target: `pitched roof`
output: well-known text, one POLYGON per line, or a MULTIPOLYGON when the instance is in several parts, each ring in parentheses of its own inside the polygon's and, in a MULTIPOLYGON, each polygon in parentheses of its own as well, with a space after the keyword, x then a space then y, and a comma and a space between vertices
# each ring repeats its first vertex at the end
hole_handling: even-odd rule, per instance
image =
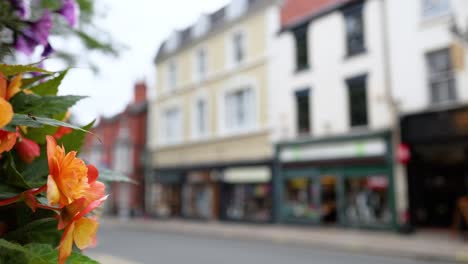
POLYGON ((281 25, 282 29, 291 27, 295 25, 300 24, 311 19, 315 17, 334 10, 348 3, 355 1, 356 0, 285 0, 285 1, 281 9, 281 25))
MULTIPOLYGON (((166 52, 165 48, 164 48, 167 44, 167 39, 161 44, 158 50, 157 54, 155 58, 155 63, 175 53, 198 40, 193 38, 191 33, 192 25, 182 30, 178 31, 181 37, 180 43, 177 49, 171 52, 166 52)), ((207 35, 218 30, 223 28, 231 23, 227 18, 227 6, 225 6, 208 15, 211 24, 210 29, 207 35)), ((277 0, 248 0, 248 7, 247 12, 244 13, 241 18, 246 16, 266 6, 275 2, 277 0)))

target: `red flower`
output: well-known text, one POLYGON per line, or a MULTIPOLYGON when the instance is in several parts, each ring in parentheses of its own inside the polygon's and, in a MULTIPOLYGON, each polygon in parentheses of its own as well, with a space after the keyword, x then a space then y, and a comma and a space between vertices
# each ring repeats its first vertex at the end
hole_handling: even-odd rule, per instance
POLYGON ((56 132, 53 136, 54 138, 58 140, 59 139, 66 135, 71 133, 74 130, 71 128, 60 126, 56 132))
POLYGON ((27 163, 31 163, 34 159, 40 156, 40 149, 39 145, 35 142, 29 139, 25 138, 20 138, 19 142, 16 144, 15 148, 19 155, 22 160, 27 163))

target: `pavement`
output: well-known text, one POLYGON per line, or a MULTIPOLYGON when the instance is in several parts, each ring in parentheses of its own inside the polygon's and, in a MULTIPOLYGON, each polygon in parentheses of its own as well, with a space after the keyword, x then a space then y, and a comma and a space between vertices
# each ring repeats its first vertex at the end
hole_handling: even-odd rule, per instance
MULTIPOLYGON (((410 259, 416 261, 411 263, 425 263, 429 262, 442 263, 468 263, 468 243, 464 243, 460 238, 447 234, 440 234, 432 232, 418 233, 411 235, 404 235, 388 232, 369 231, 324 227, 313 227, 274 225, 240 224, 220 222, 205 222, 182 220, 156 220, 134 219, 124 221, 113 218, 104 218, 101 225, 103 230, 114 235, 115 229, 124 232, 131 232, 123 237, 139 234, 153 237, 147 243, 154 243, 163 238, 176 241, 174 245, 188 244, 189 248, 195 245, 212 243, 211 241, 222 240, 224 244, 240 241, 244 243, 252 243, 258 247, 258 243, 267 243, 288 248, 308 248, 307 252, 316 251, 311 257, 331 260, 324 252, 331 252, 335 254, 345 254, 346 261, 328 262, 315 262, 319 263, 366 263, 361 261, 352 262, 348 255, 356 256, 379 257, 384 259, 374 260, 367 263, 409 263, 410 262, 395 262, 395 258, 402 259, 410 259), (207 240, 203 242, 186 243, 186 240, 197 239, 207 240), (391 259, 390 262, 385 261, 391 259)), ((102 253, 99 249, 92 255, 103 263, 124 264, 149 263, 186 263, 184 262, 154 262, 146 260, 138 262, 132 262, 136 258, 115 258, 114 254, 102 253)), ((199 263, 227 263, 227 262, 208 261, 199 263)), ((276 254, 280 249, 268 249, 276 254)), ((110 245, 117 239, 110 239, 110 245)), ((167 248, 171 244, 162 244, 167 248)), ((289 261, 280 263, 297 263, 289 261)), ((106 252, 110 252, 114 249, 110 248, 106 252)), ((268 263, 261 261, 255 263, 268 263)), ((215 241, 215 246, 220 246, 215 241)), ((132 243, 124 245, 132 246, 132 243)))

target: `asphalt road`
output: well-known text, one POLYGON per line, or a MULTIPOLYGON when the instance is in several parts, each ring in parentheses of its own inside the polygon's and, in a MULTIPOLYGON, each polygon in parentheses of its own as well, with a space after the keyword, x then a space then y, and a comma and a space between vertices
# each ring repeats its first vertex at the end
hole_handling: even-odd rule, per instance
POLYGON ((87 252, 86 253, 102 262, 102 264, 136 264, 140 263, 149 264, 232 264, 261 264, 265 263, 270 264, 447 264, 440 262, 434 262, 393 257, 372 256, 334 251, 295 245, 267 242, 226 238, 222 239, 202 236, 152 232, 148 231, 128 230, 120 228, 102 226, 98 237, 99 243, 98 247, 87 252))

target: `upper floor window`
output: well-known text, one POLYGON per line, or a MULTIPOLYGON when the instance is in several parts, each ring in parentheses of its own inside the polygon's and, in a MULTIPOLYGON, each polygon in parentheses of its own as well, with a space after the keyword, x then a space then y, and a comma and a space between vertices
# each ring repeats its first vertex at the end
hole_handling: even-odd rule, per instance
POLYGON ((422 12, 423 18, 430 18, 439 16, 447 14, 450 12, 450 0, 421 0, 422 2, 422 12))
POLYGON ((310 93, 309 89, 305 89, 295 93, 296 98, 297 120, 297 128, 298 134, 306 134, 310 133, 310 93))
POLYGON ((202 137, 206 135, 208 131, 208 117, 207 104, 206 100, 202 99, 197 99, 194 108, 194 136, 197 137, 202 137))
POLYGON ((254 96, 252 88, 244 88, 230 92, 225 95, 225 106, 226 110, 225 115, 225 124, 227 129, 232 131, 252 128, 255 118, 254 119, 255 111, 254 96))
POLYGON ((177 66, 175 62, 174 61, 170 61, 168 65, 168 84, 167 82, 169 90, 173 90, 176 88, 177 84, 177 66))
POLYGON ((125 141, 119 140, 115 146, 114 152, 113 165, 113 169, 119 172, 124 173, 131 173, 133 169, 132 149, 130 143, 127 141, 125 141))
POLYGON ((361 76, 350 79, 347 80, 348 91, 349 101, 349 105, 350 123, 351 127, 364 126, 368 125, 368 118, 367 95, 367 79, 366 75, 361 76))
POLYGON ((238 32, 233 35, 232 40, 232 52, 233 62, 236 64, 242 62, 245 58, 246 54, 245 41, 245 36, 242 32, 238 32))
POLYGON ((201 81, 204 80, 205 80, 207 72, 207 54, 205 49, 199 49, 196 54, 196 73, 197 79, 201 81))
POLYGON ((428 74, 431 98, 431 103, 441 103, 456 100, 456 92, 454 71, 452 65, 450 49, 446 48, 441 50, 436 51, 426 54, 426 58, 428 70, 428 74))
POLYGON ((173 108, 166 110, 163 114, 163 128, 164 128, 162 132, 165 143, 170 144, 178 143, 182 141, 182 116, 181 112, 179 108, 173 108))
POLYGON ((309 68, 308 55, 308 37, 307 30, 308 32, 308 27, 309 26, 305 25, 295 29, 293 32, 295 38, 296 46, 296 70, 298 71, 303 70, 309 68))
POLYGON ((349 8, 344 11, 345 22, 346 34, 346 39, 347 55, 351 56, 365 52, 365 35, 364 31, 363 8, 363 3, 353 6, 349 8))

